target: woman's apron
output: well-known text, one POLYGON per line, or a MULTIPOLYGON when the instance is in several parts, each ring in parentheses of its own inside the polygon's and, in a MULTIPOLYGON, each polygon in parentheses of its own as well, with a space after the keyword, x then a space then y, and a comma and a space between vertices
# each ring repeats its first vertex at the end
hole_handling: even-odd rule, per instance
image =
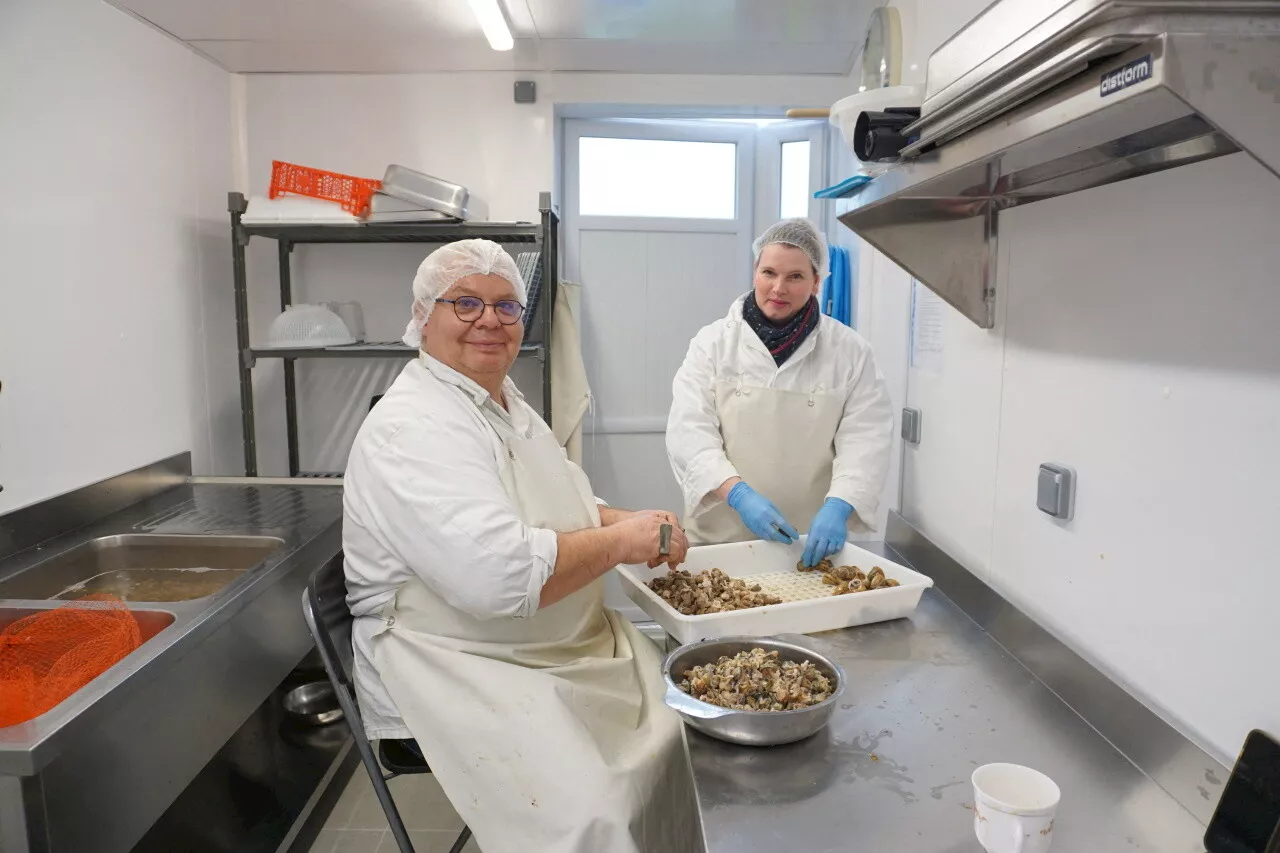
MULTIPOLYGON (((804 533, 825 500, 831 485, 834 457, 834 438, 843 416, 845 397, 818 389, 812 392, 787 391, 747 385, 741 375, 733 380, 717 382, 714 395, 726 456, 745 482, 773 503, 792 526, 804 533)), ((719 544, 757 539, 727 503, 721 503, 694 518, 686 518, 684 526, 691 545, 719 544)))
MULTIPOLYGON (((623 618, 603 607, 601 579, 526 619, 479 620, 453 608, 416 579, 403 586, 383 613, 386 624, 374 637, 374 660, 383 682, 454 807, 472 829, 483 853, 679 853, 704 850, 679 718, 662 703, 661 657, 656 647, 623 618)), ((502 473, 503 484, 526 524, 566 532, 600 526, 599 513, 584 473, 567 462, 552 433, 504 441, 509 460, 502 473)))

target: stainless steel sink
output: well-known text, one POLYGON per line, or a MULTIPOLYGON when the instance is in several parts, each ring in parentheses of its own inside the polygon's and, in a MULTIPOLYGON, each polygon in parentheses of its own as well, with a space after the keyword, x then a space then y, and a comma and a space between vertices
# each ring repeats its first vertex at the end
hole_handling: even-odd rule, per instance
MULTIPOLYGON (((130 612, 134 617, 140 629, 141 641, 144 643, 175 622, 174 614, 161 610, 131 609, 130 612)), ((25 617, 49 612, 55 608, 0 607, 0 630, 25 617)))
POLYGON ((29 600, 74 599, 93 594, 110 594, 131 602, 168 602, 189 601, 211 596, 262 562, 284 544, 282 539, 262 536, 224 536, 131 534, 97 538, 34 565, 0 582, 0 599, 24 599, 29 600))
MULTIPOLYGON (((183 455, 0 517, 0 625, 26 613, 65 606, 58 597, 78 585, 86 592, 110 580, 190 578, 206 567, 210 588, 229 581, 212 596, 189 598, 208 589, 182 590, 170 604, 140 599, 136 582, 127 596, 147 642, 49 711, 23 723, 0 728, 0 851, 39 853, 130 853, 170 805, 313 647, 297 601, 315 570, 340 558, 342 488, 315 482, 275 485, 256 479, 189 482, 190 459, 183 455)), ((164 592, 144 589, 149 598, 164 592)))
MULTIPOLYGON (((176 622, 175 614, 163 610, 130 608, 129 612, 136 622, 140 633, 140 643, 144 644, 176 622)), ((64 604, 52 607, 0 607, 0 631, 28 617, 55 612, 62 608, 75 605, 64 604)), ((131 652, 105 670, 109 671, 130 658, 134 652, 131 652)), ((75 691, 70 696, 64 697, 61 701, 76 695, 75 691)))

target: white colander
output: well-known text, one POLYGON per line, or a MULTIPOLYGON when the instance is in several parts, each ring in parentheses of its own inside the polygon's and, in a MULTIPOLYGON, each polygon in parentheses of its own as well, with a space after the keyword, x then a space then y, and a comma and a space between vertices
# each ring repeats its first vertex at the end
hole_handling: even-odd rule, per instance
POLYGON ((299 304, 290 306, 272 322, 269 333, 269 346, 279 348, 319 347, 349 345, 355 343, 353 336, 341 318, 325 306, 314 304, 299 304))

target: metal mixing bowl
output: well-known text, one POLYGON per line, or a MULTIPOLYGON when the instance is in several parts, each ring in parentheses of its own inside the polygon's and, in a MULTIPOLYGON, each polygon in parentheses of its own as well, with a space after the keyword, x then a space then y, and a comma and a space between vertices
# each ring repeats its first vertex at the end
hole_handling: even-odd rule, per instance
POLYGON ((318 681, 296 687, 288 691, 283 698, 283 708, 295 719, 313 725, 320 726, 327 725, 343 718, 343 712, 340 707, 332 684, 327 681, 318 681))
POLYGON ((739 636, 710 639, 684 645, 669 654, 663 666, 663 675, 667 685, 666 704, 678 713, 688 725, 712 737, 732 743, 753 746, 770 746, 791 743, 812 736, 826 725, 847 685, 847 677, 842 667, 804 642, 804 637, 793 641, 777 637, 764 638, 739 636), (730 656, 757 648, 779 652, 782 659, 796 662, 811 661, 835 684, 833 694, 821 703, 800 710, 771 712, 730 710, 698 700, 680 690, 678 684, 686 671, 695 666, 715 663, 721 656, 730 656))

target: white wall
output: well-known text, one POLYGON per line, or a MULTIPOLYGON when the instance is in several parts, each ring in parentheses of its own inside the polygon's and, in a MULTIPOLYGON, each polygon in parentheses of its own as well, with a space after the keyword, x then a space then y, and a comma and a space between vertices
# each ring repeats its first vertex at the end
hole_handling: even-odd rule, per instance
MULTIPOLYGON (((1280 424, 1280 340, 1273 331, 1280 314, 1280 181, 1244 155, 1235 155, 1002 213, 996 329, 985 332, 947 308, 941 371, 909 370, 908 403, 923 411, 923 443, 905 454, 903 512, 946 550, 1222 760, 1234 755, 1249 728, 1280 729, 1280 625, 1265 604, 1280 595, 1270 525, 1280 505, 1271 486, 1280 475, 1280 452, 1273 437, 1280 424), (1080 474, 1074 521, 1059 524, 1034 508, 1036 470, 1041 461, 1069 464, 1080 474)), ((906 276, 899 271, 877 279, 875 288, 902 291, 906 276)), ((950 0, 921 1, 920 18, 953 7, 950 0)))
MULTIPOLYGON (((882 495, 879 528, 865 536, 879 538, 883 536, 883 521, 890 511, 899 511, 902 443, 900 436, 900 411, 906 400, 907 372, 906 350, 907 338, 901 322, 910 309, 906 273, 838 221, 838 216, 847 206, 843 201, 824 202, 825 227, 829 242, 848 249, 856 283, 853 326, 872 346, 878 367, 885 378, 894 410, 894 424, 891 451, 891 462, 882 495)), ((828 150, 829 180, 832 184, 858 173, 861 167, 837 128, 833 127, 829 136, 830 146, 828 150)))
POLYGON ((229 168, 228 75, 184 47, 98 0, 7 0, 0 9, 0 181, 5 201, 0 207, 0 475, 0 513, 190 449, 200 471, 235 470, 239 451, 228 233, 224 206, 229 168))
MULTIPOLYGON (((249 75, 248 80, 248 173, 252 192, 263 193, 268 185, 271 160, 280 159, 363 176, 380 177, 388 163, 400 163, 465 185, 489 203, 490 218, 536 220, 539 191, 557 190, 555 104, 677 105, 767 107, 829 104, 848 93, 849 81, 839 77, 777 77, 567 74, 460 73, 405 75, 249 75), (512 92, 513 81, 527 77, 537 81, 537 104, 515 105, 512 92)), ((294 301, 358 299, 363 306, 371 339, 398 339, 406 319, 412 274, 428 246, 299 247, 294 260, 294 301)), ((369 395, 380 392, 400 370, 397 362, 344 361, 304 363, 299 368, 301 463, 306 470, 341 470, 369 395)), ((282 367, 264 361, 255 372, 260 461, 265 472, 282 473, 286 468, 282 367)), ((254 339, 261 342, 279 309, 274 244, 255 240, 249 252, 254 339)), ((520 362, 514 376, 535 406, 539 404, 536 365, 520 362)), ((584 313, 590 313, 590 288, 584 291, 584 313)))
POLYGON ((926 77, 928 58, 937 48, 996 0, 890 0, 888 5, 898 9, 903 30, 902 84, 924 83, 926 77))

